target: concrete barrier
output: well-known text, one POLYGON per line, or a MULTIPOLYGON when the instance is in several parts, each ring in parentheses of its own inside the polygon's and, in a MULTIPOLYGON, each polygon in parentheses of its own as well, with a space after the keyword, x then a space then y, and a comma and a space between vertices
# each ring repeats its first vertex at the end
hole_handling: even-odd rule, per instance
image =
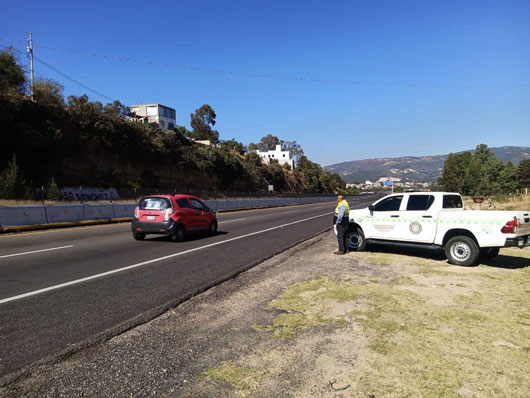
POLYGON ((42 205, 29 205, 27 206, 0 206, 0 227, 6 227, 13 226, 38 225, 47 223, 46 206, 42 205))
POLYGON ((114 203, 113 205, 114 209, 114 213, 116 218, 124 218, 133 217, 135 208, 136 208, 137 204, 135 203, 114 203))
POLYGON ((83 221, 84 219, 83 207, 80 203, 76 205, 47 205, 48 224, 49 223, 72 222, 83 221))
POLYGON ((115 218, 113 206, 112 204, 85 204, 84 207, 85 220, 111 219, 115 218))

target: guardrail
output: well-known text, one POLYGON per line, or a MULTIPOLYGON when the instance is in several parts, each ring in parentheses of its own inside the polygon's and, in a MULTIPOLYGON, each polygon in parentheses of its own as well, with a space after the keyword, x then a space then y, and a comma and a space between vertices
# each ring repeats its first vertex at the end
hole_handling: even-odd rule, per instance
MULTIPOLYGON (((44 228, 53 226, 77 225, 94 223, 118 221, 125 221, 132 218, 137 203, 111 203, 107 204, 81 204, 0 206, 0 232, 6 232, 15 230, 44 228)), ((204 201, 209 207, 216 211, 285 206, 335 201, 336 196, 328 197, 292 198, 253 199, 239 200, 208 200, 204 201)))

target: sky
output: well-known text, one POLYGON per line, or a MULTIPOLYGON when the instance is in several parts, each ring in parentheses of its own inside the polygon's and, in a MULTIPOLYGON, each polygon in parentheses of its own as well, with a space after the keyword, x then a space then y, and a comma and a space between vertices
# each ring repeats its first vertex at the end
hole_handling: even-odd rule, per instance
POLYGON ((65 96, 87 94, 91 100, 107 103, 116 98, 124 104, 157 103, 176 108, 177 124, 190 128, 190 114, 204 104, 209 104, 217 114, 215 127, 222 140, 235 139, 247 145, 268 134, 300 144, 308 158, 324 166, 346 161, 386 157, 439 155, 471 149, 483 142, 490 147, 530 145, 530 2, 510 0, 420 0, 324 1, 300 0, 107 1, 4 1, 0 15, 0 46, 10 46, 19 51, 19 61, 30 69, 25 49, 28 32, 33 34, 36 77, 53 79, 63 84, 65 96))

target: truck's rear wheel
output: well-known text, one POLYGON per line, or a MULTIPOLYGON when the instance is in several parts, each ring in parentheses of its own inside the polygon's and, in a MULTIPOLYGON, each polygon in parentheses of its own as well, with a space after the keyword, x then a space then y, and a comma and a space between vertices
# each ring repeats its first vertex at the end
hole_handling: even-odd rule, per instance
POLYGON ((449 239, 444 248, 445 254, 451 264, 465 266, 472 266, 476 265, 479 257, 479 248, 477 244, 473 239, 466 236, 456 236, 450 239, 449 239))
POLYGON ((361 228, 355 227, 348 232, 346 239, 348 250, 353 251, 364 251, 366 247, 366 240, 363 232, 361 228))

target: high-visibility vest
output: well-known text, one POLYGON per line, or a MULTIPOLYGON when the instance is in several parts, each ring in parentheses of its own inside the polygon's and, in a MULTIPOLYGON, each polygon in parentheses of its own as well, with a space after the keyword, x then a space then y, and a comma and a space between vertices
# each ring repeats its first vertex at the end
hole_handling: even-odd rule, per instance
POLYGON ((340 206, 345 206, 345 211, 344 215, 346 216, 349 215, 349 206, 348 202, 345 199, 338 203, 338 204, 335 210, 335 214, 338 214, 340 206))

